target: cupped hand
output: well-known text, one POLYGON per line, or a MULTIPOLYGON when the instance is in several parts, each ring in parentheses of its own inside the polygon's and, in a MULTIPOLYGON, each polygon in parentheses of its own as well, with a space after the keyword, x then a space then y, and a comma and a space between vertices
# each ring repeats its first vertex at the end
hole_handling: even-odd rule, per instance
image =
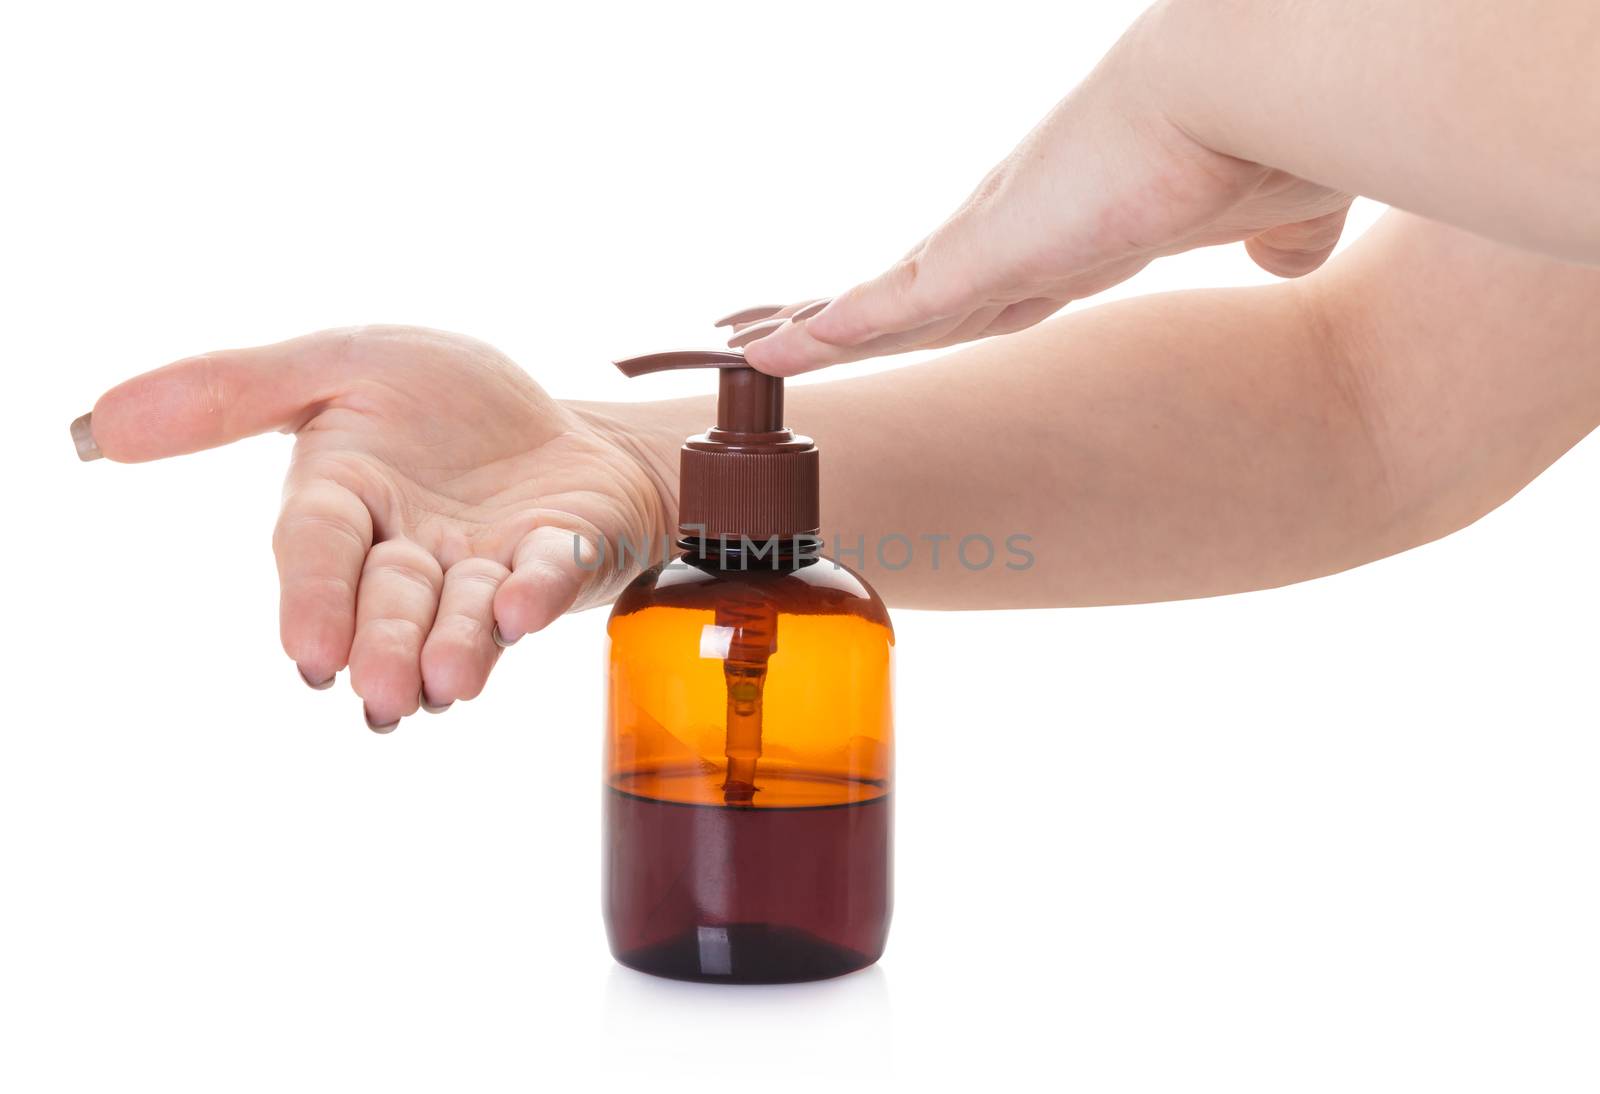
POLYGON ((1129 31, 1081 86, 1072 93, 993 171, 951 217, 885 272, 830 299, 746 308, 721 320, 756 369, 785 376, 870 356, 943 346, 1029 327, 1071 302, 1104 290, 1132 276, 1155 258, 1205 246, 1244 240, 1253 260, 1273 274, 1292 278, 1314 270, 1331 254, 1342 229, 1351 197, 1275 169, 1212 151, 1171 121, 1162 100, 1157 19, 1146 18, 1129 31))
POLYGON ((82 455, 134 462, 198 451, 273 429, 297 436, 273 543, 279 570, 281 642, 309 685, 325 688, 346 665, 373 729, 385 732, 422 705, 434 711, 479 694, 502 649, 570 609, 605 602, 631 576, 606 544, 660 542, 667 526, 662 490, 625 439, 551 398, 513 363, 487 345, 456 335, 414 328, 384 327, 322 332, 276 345, 193 357, 129 380, 103 395, 88 418, 73 425, 82 455))

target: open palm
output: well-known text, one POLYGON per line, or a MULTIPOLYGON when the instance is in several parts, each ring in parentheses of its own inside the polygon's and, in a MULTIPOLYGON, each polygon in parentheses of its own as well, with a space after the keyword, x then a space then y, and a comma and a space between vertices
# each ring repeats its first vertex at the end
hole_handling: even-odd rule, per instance
POLYGON ((274 539, 281 586, 282 643, 310 685, 325 688, 347 663, 373 729, 386 730, 422 705, 435 711, 479 693, 502 648, 572 608, 605 602, 632 575, 617 563, 616 543, 659 543, 668 526, 663 492, 624 439, 550 397, 513 363, 487 345, 456 335, 404 326, 322 332, 276 345, 193 357, 125 382, 101 397, 88 422, 94 445, 111 460, 140 461, 200 450, 272 429, 298 436, 274 539))

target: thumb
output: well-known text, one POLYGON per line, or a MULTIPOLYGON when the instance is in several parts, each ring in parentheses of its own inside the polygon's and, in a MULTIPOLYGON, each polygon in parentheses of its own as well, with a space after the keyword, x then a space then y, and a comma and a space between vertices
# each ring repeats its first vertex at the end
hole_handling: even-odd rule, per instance
POLYGON ((1333 212, 1308 220, 1277 226, 1246 240, 1246 249, 1252 259, 1266 271, 1281 277, 1298 277, 1316 270, 1331 254, 1341 235, 1349 208, 1347 204, 1333 212))
POLYGON ((72 433, 82 459, 108 458, 120 462, 140 462, 212 448, 267 431, 297 429, 313 410, 332 396, 351 332, 331 330, 264 347, 216 352, 185 359, 125 381, 103 394, 90 413, 72 424, 72 433))

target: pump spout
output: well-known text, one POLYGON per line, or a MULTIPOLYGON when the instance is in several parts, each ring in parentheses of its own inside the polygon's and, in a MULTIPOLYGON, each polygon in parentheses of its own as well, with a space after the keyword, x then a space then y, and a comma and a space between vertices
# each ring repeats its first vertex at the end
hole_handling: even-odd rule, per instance
POLYGON ((767 436, 783 433, 784 380, 752 369, 741 352, 713 350, 690 350, 659 353, 616 361, 615 366, 630 378, 661 371, 701 368, 716 368, 720 371, 716 432, 727 434, 767 436))

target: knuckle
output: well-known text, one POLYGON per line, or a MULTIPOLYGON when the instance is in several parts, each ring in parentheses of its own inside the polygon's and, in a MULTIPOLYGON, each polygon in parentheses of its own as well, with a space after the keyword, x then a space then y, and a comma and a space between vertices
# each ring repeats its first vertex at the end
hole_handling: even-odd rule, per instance
POLYGON ((316 609, 332 608, 347 610, 355 604, 357 596, 356 585, 348 576, 337 574, 303 574, 294 576, 284 581, 282 594, 286 609, 295 615, 316 609))
POLYGON ((492 559, 480 557, 472 557, 460 561, 452 565, 446 573, 446 578, 452 581, 459 580, 496 586, 508 578, 511 572, 506 566, 492 559))
POLYGON ((206 354, 191 359, 189 363, 192 379, 189 394, 200 420, 205 421, 216 438, 226 436, 227 413, 233 397, 229 371, 216 356, 206 354))
POLYGON ((443 571, 437 559, 429 552, 416 543, 402 539, 393 539, 374 544, 368 553, 367 568, 370 574, 401 577, 436 589, 443 579, 443 571))
POLYGON ((949 263, 939 259, 943 249, 937 234, 897 263, 890 273, 887 285, 914 323, 922 323, 950 315, 961 309, 966 295, 960 283, 944 274, 949 263))
POLYGON ((457 615, 445 620, 445 626, 436 630, 430 637, 429 645, 437 656, 451 655, 466 656, 474 655, 492 646, 489 628, 483 621, 473 617, 457 615))
POLYGON ((414 661, 423 644, 425 633, 423 627, 415 620, 393 616, 384 616, 363 620, 357 638, 357 645, 366 653, 362 660, 369 666, 393 663, 397 656, 414 661))
POLYGON ((358 551, 366 552, 371 532, 370 522, 358 526, 346 512, 329 508, 319 507, 300 509, 283 514, 274 530, 273 545, 280 558, 304 537, 339 540, 358 551))
POLYGON ((887 287, 903 298, 909 299, 915 294, 922 279, 925 262, 923 255, 923 248, 919 248, 897 262, 891 269, 886 280, 887 287))
POLYGON ((526 560, 517 567, 516 577, 520 579, 513 583, 516 591, 524 595, 531 595, 533 583, 545 586, 561 584, 575 585, 579 583, 577 578, 560 565, 546 558, 536 557, 526 560))
POLYGON ((407 587, 432 595, 438 591, 440 584, 439 577, 407 564, 380 563, 375 565, 369 562, 365 575, 366 580, 377 582, 392 588, 396 586, 407 587))
POLYGON ((436 628, 423 648, 422 659, 424 669, 442 670, 459 665, 471 665, 483 659, 493 648, 487 627, 477 621, 458 617, 443 628, 436 628))

